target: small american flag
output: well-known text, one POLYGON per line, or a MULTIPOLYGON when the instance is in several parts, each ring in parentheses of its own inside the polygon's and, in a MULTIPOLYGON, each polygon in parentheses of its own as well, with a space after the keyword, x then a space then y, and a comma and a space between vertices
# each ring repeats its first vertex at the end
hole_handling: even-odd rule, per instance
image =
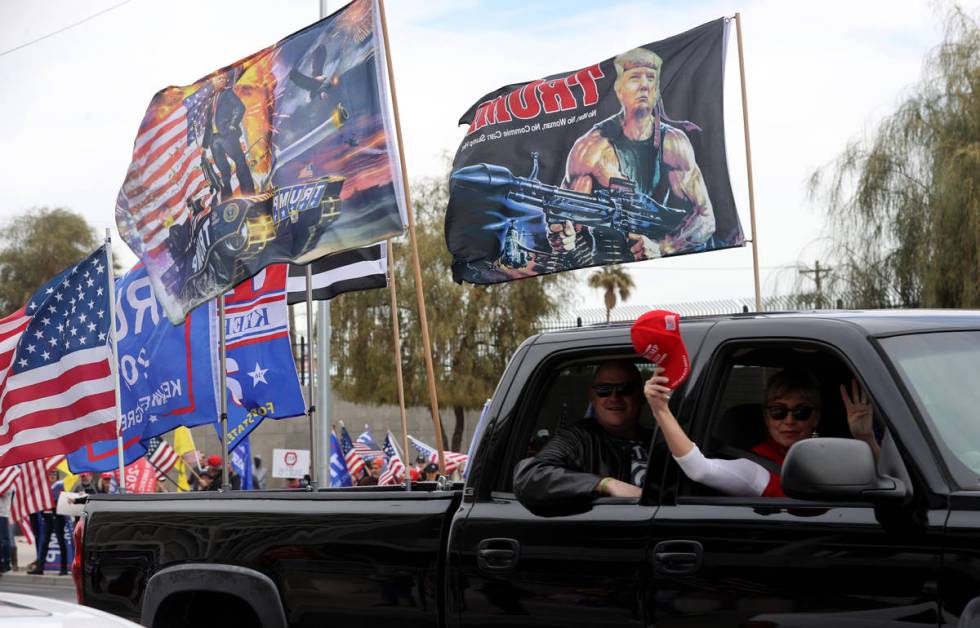
MULTIPOLYGON (((462 472, 468 460, 467 455, 445 450, 444 455, 447 474, 451 474, 458 470, 462 472)), ((438 463, 438 451, 434 448, 415 438, 409 435, 408 438, 413 447, 430 461, 438 463)))
POLYGON ((108 339, 112 314, 108 296, 110 269, 106 268, 106 250, 104 245, 78 264, 64 271, 35 293, 24 308, 0 322, 0 467, 73 451, 92 441, 115 438, 116 434, 116 409, 115 382, 111 367, 113 358, 108 339))
POLYGON ((146 456, 149 462, 159 474, 166 474, 176 464, 178 457, 175 451, 166 440, 160 437, 152 437, 147 444, 147 452, 146 456))
POLYGON ((48 477, 48 472, 54 470, 64 458, 63 454, 46 459, 34 460, 16 466, 17 471, 13 484, 14 493, 11 506, 11 516, 23 531, 29 543, 34 543, 35 539, 30 524, 30 515, 35 512, 50 511, 54 509, 55 505, 48 477))
POLYGON ((383 453, 371 434, 369 426, 365 424, 365 431, 361 433, 353 444, 364 460, 374 462, 379 462, 383 460, 383 453))
POLYGON ((390 430, 386 435, 382 448, 387 461, 387 465, 385 470, 379 478, 379 485, 397 484, 403 481, 405 468, 394 442, 390 430))
POLYGON ((340 441, 342 452, 344 455, 346 466, 352 478, 359 478, 366 470, 365 464, 363 458, 354 445, 346 428, 347 427, 341 426, 340 431, 340 441))

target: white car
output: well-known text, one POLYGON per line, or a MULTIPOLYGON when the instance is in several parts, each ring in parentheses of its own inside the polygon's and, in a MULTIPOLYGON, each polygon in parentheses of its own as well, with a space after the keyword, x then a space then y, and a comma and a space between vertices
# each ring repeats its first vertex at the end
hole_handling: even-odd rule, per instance
POLYGON ((138 624, 99 610, 72 603, 31 595, 0 592, 0 628, 11 626, 21 627, 42 626, 46 628, 121 628, 125 627, 138 628, 138 624))

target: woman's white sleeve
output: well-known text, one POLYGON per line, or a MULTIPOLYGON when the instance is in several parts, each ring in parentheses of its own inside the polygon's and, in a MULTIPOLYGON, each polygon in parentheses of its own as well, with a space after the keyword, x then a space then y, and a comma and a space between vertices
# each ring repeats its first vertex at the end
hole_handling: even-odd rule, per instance
POLYGON ((770 480, 770 473, 756 462, 743 458, 733 460, 706 458, 695 444, 692 450, 683 456, 674 458, 688 478, 731 496, 761 496, 770 480))

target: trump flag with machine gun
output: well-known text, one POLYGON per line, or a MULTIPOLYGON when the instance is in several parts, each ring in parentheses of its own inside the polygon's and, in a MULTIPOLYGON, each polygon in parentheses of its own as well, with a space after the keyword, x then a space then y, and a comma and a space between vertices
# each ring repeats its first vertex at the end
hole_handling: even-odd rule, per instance
POLYGON ((271 263, 283 262, 307 263, 324 255, 365 246, 403 232, 406 219, 402 179, 388 85, 388 72, 377 0, 355 0, 345 8, 261 51, 206 76, 191 85, 165 88, 153 97, 136 137, 131 164, 117 199, 116 219, 121 235, 146 266, 159 299, 170 321, 178 325, 190 309, 238 284, 271 263))
POLYGON ((720 19, 662 41, 640 46, 585 68, 499 89, 481 98, 459 121, 469 127, 454 160, 445 230, 455 280, 486 284, 586 267, 606 265, 741 246, 744 242, 728 175, 723 120, 723 75, 727 20, 720 19))

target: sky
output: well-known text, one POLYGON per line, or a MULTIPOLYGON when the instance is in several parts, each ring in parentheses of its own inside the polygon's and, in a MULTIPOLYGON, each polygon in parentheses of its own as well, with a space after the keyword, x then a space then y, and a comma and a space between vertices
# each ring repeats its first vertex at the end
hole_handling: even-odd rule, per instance
MULTIPOLYGON (((409 178, 442 176, 466 129, 454 123, 482 95, 500 86, 584 67, 634 47, 671 36, 717 18, 741 12, 763 295, 784 294, 793 288, 796 265, 810 266, 824 255, 827 235, 820 203, 809 200, 805 183, 812 172, 832 161, 848 141, 866 136, 915 86, 925 56, 942 38, 942 17, 934 2, 901 0, 757 0, 643 1, 389 0, 385 3, 409 178)), ((131 157, 135 133, 153 93, 166 86, 189 84, 213 70, 248 55, 319 19, 317 0, 169 0, 46 0, 42 2, 0 1, 0 155, 0 223, 33 207, 66 207, 81 213, 101 232, 112 227, 116 251, 129 263, 136 261, 115 233, 113 206, 131 157)), ((627 265, 637 287, 627 304, 646 305, 750 297, 753 293, 752 252, 746 248, 627 265)), ((728 44, 725 95, 728 164, 744 232, 751 238, 737 48, 733 23, 728 44)), ((568 297, 570 309, 601 307, 602 295, 583 286, 588 270, 576 271, 582 287, 568 297)), ((330 11, 344 3, 329 0, 330 11)))

